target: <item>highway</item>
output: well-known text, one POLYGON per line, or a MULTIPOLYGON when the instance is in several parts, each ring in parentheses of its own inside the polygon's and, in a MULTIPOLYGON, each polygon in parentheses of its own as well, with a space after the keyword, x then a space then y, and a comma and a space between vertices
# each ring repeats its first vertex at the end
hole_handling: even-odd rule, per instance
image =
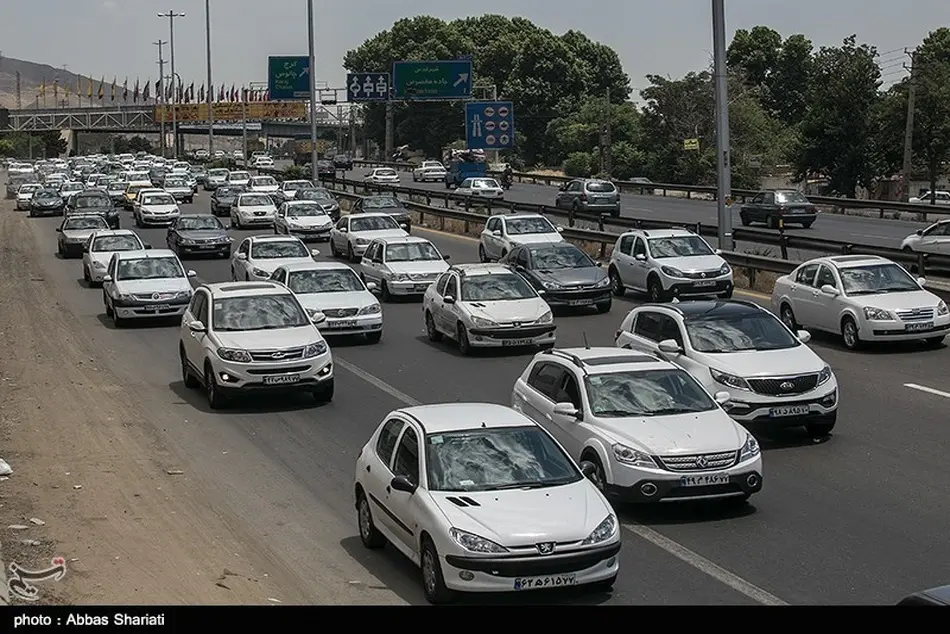
MULTIPOLYGON (((950 504, 950 463, 946 459, 950 382, 946 369, 950 351, 901 346, 860 353, 848 353, 834 340, 817 336, 811 345, 837 371, 842 404, 834 436, 820 443, 797 431, 763 440, 765 486, 744 511, 727 511, 715 504, 618 509, 625 526, 620 577, 611 596, 579 592, 467 599, 476 603, 739 604, 892 604, 911 591, 948 583, 950 504), (904 385, 913 384, 944 393, 927 393, 904 385)), ((407 602, 424 604, 418 573, 392 549, 365 552, 358 537, 352 496, 354 458, 387 411, 420 402, 486 401, 508 404, 513 383, 532 354, 485 354, 463 359, 451 345, 427 342, 418 303, 384 304, 384 336, 380 345, 330 341, 336 364, 336 396, 331 404, 314 409, 309 399, 256 401, 225 412, 210 412, 201 393, 182 387, 177 356, 178 327, 146 324, 117 330, 103 314, 101 291, 83 287, 80 262, 54 256, 58 219, 30 219, 47 278, 56 285, 62 309, 72 312, 74 324, 102 347, 102 361, 119 374, 135 376, 143 400, 177 415, 163 418, 161 434, 176 448, 184 468, 240 515, 249 530, 266 536, 271 555, 306 579, 331 573, 308 564, 302 553, 339 550, 407 602), (315 534, 336 536, 334 541, 315 543, 315 534)), ((613 333, 633 301, 619 298, 610 313, 558 316, 558 342, 560 346, 611 345, 613 333)), ((913 230, 913 224, 826 215, 811 230, 827 237, 889 244, 913 230)), ((684 222, 713 221, 715 212, 709 203, 626 195, 625 215, 655 215, 684 222)), ((419 229, 456 263, 477 261, 475 240, 419 229)), ((228 260, 186 260, 202 282, 230 280, 228 260)), ((554 189, 517 183, 510 192, 511 199, 551 204, 554 189)), ((138 230, 156 248, 164 247, 164 229, 138 230)), ((207 212, 209 196, 203 191, 185 213, 207 212)), ((132 228, 131 215, 123 211, 123 226, 132 228)), ((1 213, 14 213, 8 200, 0 206, 1 213)), ((249 232, 233 231, 235 245, 249 232)))

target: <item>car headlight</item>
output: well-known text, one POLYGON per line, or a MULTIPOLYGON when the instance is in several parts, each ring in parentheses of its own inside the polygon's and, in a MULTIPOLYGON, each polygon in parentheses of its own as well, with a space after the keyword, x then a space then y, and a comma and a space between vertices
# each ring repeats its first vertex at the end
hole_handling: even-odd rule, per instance
POLYGON ((471 319, 474 326, 478 328, 492 328, 498 325, 496 321, 482 317, 472 316, 471 319))
POLYGON ((467 551, 475 553, 488 554, 499 554, 509 552, 508 549, 492 541, 474 534, 451 527, 449 533, 453 540, 461 547, 467 551))
POLYGON ((683 272, 676 268, 668 266, 662 266, 661 271, 665 274, 672 277, 680 278, 684 277, 683 272))
POLYGON ((193 292, 194 291, 188 290, 184 290, 176 293, 174 297, 176 299, 190 298, 192 296, 193 292))
POLYGON ((743 390, 749 390, 751 389, 746 380, 740 377, 730 374, 718 371, 714 369, 710 368, 711 377, 717 382, 727 387, 743 390))
POLYGON ((365 238, 356 238, 355 243, 359 246, 364 246, 369 244, 369 240, 365 238))
POLYGON ((596 288, 606 287, 610 285, 610 280, 609 276, 605 276, 605 277, 596 283, 595 286, 596 288))
POLYGON ((753 458, 759 455, 760 451, 760 447, 758 442, 751 434, 747 434, 746 441, 740 450, 739 463, 753 458))
POLYGON ((582 543, 582 545, 592 545, 604 542, 610 539, 616 535, 618 528, 618 524, 616 518, 611 514, 606 517, 592 532, 582 543))
POLYGON ((361 315, 368 315, 377 314, 381 313, 381 307, 379 303, 374 303, 374 304, 361 308, 358 314, 361 315))
POLYGON ((545 289, 550 290, 558 290, 562 288, 562 286, 561 285, 554 282, 542 282, 542 285, 545 289))
POLYGON ((726 264, 723 264, 719 271, 719 275, 726 275, 731 274, 732 270, 728 263, 724 263, 726 264))
POLYGON ((618 462, 629 465, 643 467, 656 468, 656 464, 650 456, 646 454, 624 445, 618 443, 612 446, 614 457, 618 462))
POLYGON ((253 360, 247 351, 240 349, 235 349, 222 347, 217 349, 216 353, 222 360, 241 363, 249 363, 253 360))
POLYGON ((825 365, 819 374, 818 383, 819 386, 828 382, 832 378, 833 374, 832 370, 829 365, 825 365))
POLYGON ((871 307, 865 307, 863 310, 865 318, 872 321, 890 321, 895 319, 889 311, 882 309, 871 307))
POLYGON ((410 281, 410 276, 404 273, 393 273, 391 277, 391 281, 396 282, 403 282, 410 281))
POLYGON ((107 267, 107 263, 102 261, 93 260, 91 264, 93 268, 100 270, 105 270, 107 267))
POLYGON ((126 293, 117 293, 114 298, 120 301, 131 301, 133 298, 134 300, 133 295, 126 293))
POLYGON ((303 358, 312 358, 317 357, 327 352, 328 348, 327 344, 322 341, 307 345, 304 350, 303 354, 303 358))
POLYGON ((186 239, 182 238, 181 240, 180 238, 180 244, 185 245, 192 245, 196 244, 196 241, 191 239, 186 239))
POLYGON ((946 315, 950 312, 947 305, 943 300, 937 305, 937 315, 941 316, 946 315))
POLYGON ((264 270, 254 267, 256 268, 253 268, 252 272, 255 276, 262 277, 267 277, 271 274, 270 273, 264 270))
POLYGON ((540 324, 549 324, 553 322, 553 315, 552 311, 548 310, 541 317, 537 319, 535 323, 540 324))

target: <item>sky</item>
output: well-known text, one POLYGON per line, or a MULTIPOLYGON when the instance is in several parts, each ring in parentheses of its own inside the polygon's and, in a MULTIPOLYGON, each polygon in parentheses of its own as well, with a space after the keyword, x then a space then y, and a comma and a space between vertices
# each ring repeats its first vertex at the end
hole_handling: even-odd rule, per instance
MULTIPOLYGON (((426 0, 314 0, 317 79, 337 88, 345 84, 342 56, 400 18, 430 14, 447 20, 475 14, 458 10, 461 5, 476 8, 481 12, 524 17, 558 34, 573 28, 617 50, 635 91, 648 85, 644 75, 655 74, 677 77, 707 67, 712 58, 711 0, 482 0, 476 3, 426 0)), ((202 84, 206 75, 205 0, 2 0, 0 7, 0 55, 51 65, 88 76, 136 80, 157 76, 157 39, 169 40, 169 20, 156 15, 170 10, 187 14, 175 21, 175 66, 184 83, 202 84)), ((852 33, 881 51, 885 85, 901 79, 902 50, 917 45, 930 30, 950 23, 950 0, 835 0, 725 0, 728 37, 737 29, 767 24, 785 36, 802 32, 816 44, 833 46, 852 33)), ((211 0, 213 83, 238 84, 265 80, 268 55, 307 55, 306 0, 211 0)))

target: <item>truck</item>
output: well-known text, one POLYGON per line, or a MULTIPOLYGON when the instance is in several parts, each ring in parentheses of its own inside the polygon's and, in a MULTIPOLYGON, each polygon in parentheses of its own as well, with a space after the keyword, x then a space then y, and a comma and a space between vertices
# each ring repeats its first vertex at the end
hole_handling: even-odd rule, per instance
POLYGON ((456 150, 448 149, 444 155, 443 164, 446 168, 445 185, 447 190, 457 187, 467 178, 485 177, 487 173, 487 165, 483 152, 470 150, 456 150))

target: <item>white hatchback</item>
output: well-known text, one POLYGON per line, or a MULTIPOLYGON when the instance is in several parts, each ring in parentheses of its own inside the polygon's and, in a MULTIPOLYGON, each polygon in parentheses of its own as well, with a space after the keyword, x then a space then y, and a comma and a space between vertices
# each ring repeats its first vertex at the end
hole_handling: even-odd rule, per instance
POLYGON ((130 230, 119 230, 97 231, 91 235, 87 244, 83 249, 83 256, 82 260, 84 281, 91 286, 101 284, 114 253, 128 251, 140 251, 152 248, 151 246, 143 243, 139 236, 130 230))
POLYGON ((478 249, 479 259, 483 263, 502 259, 516 246, 525 244, 552 243, 563 241, 561 233, 562 229, 554 225, 546 218, 540 214, 526 213, 500 214, 489 218, 481 235, 478 249))

